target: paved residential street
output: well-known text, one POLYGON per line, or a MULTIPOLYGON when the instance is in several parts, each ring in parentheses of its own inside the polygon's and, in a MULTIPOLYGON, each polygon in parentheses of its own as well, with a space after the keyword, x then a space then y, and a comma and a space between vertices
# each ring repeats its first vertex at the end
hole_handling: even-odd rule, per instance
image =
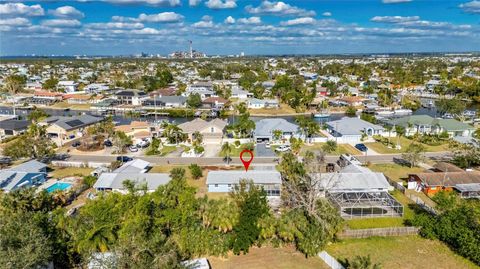
MULTIPOLYGON (((178 165, 195 163, 199 165, 225 165, 223 158, 219 157, 186 158, 178 157, 164 157, 142 156, 144 157, 138 157, 154 164, 160 165, 165 164, 180 164, 178 165)), ((385 154, 381 155, 372 155, 366 156, 358 155, 354 156, 362 162, 383 163, 389 163, 394 162, 395 159, 401 158, 401 154, 385 154)), ((68 160, 72 161, 89 162, 95 162, 108 163, 115 160, 117 156, 81 155, 72 155, 68 160)), ((253 166, 257 165, 276 164, 282 157, 263 157, 255 156, 255 157, 251 165, 253 166)), ((426 153, 425 156, 434 159, 441 159, 447 157, 450 152, 436 152, 434 153, 426 153)), ((232 160, 231 165, 243 165, 238 157, 233 157, 232 160)), ((334 162, 338 160, 338 156, 326 156, 327 162, 334 162)), ((125 155, 129 156, 131 155, 127 154, 125 155)))

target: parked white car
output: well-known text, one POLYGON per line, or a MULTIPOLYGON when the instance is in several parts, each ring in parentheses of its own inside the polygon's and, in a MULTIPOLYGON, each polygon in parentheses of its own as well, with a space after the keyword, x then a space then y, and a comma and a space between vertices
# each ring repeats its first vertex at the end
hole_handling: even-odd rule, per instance
POLYGON ((291 149, 289 145, 282 145, 278 147, 275 150, 275 151, 280 152, 286 152, 291 150, 291 149))
POLYGON ((134 145, 133 145, 129 147, 130 152, 138 152, 138 147, 134 145))

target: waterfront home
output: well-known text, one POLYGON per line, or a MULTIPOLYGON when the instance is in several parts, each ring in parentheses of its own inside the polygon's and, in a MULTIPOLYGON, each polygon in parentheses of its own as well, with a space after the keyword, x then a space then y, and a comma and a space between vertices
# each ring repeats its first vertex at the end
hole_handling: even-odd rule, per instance
POLYGON ((148 95, 145 92, 137 90, 130 89, 126 90, 121 90, 115 93, 115 97, 119 104, 126 105, 132 105, 137 106, 142 105, 142 102, 148 99, 148 95))
POLYGON ((63 99, 67 101, 68 104, 86 104, 90 103, 91 96, 90 95, 80 94, 67 94, 63 96, 63 99))
POLYGON ((401 126, 405 128, 405 135, 410 136, 416 134, 416 133, 434 135, 439 134, 445 132, 451 137, 459 136, 464 137, 470 137, 476 129, 472 126, 454 119, 448 119, 434 118, 430 116, 426 115, 413 115, 405 117, 389 120, 384 123, 391 126, 401 126))
POLYGON ((2 139, 6 137, 19 135, 25 132, 30 124, 30 122, 26 120, 23 120, 12 119, 8 120, 0 121, 0 139, 2 139))
POLYGON ((58 146, 62 146, 62 145, 75 139, 83 136, 83 132, 86 128, 90 126, 98 123, 104 119, 103 117, 97 117, 89 115, 82 115, 80 116, 67 117, 59 116, 55 116, 49 117, 43 120, 38 124, 42 125, 46 125, 47 127, 46 131, 49 136, 58 146))
POLYGON ((148 99, 143 102, 143 104, 144 108, 151 109, 158 108, 156 109, 177 108, 184 108, 187 106, 186 101, 187 101, 187 97, 183 96, 162 96, 158 97, 156 96, 153 98, 148 99))
POLYGON ((251 109, 255 109, 272 108, 279 108, 279 104, 277 100, 273 99, 265 99, 263 100, 255 98, 249 98, 247 102, 247 107, 251 109))
POLYGON ((349 106, 359 106, 363 105, 363 100, 364 102, 365 98, 357 96, 347 96, 337 99, 337 101, 340 105, 349 106))
POLYGON ((255 130, 253 135, 254 139, 257 143, 268 142, 272 142, 274 139, 274 134, 278 129, 281 133, 279 140, 288 141, 291 137, 300 138, 302 137, 298 125, 291 123, 284 119, 280 118, 267 118, 259 121, 255 123, 256 125, 255 130))
POLYGON ((35 160, 31 160, 11 168, 2 170, 0 172, 0 188, 7 192, 12 191, 16 189, 24 187, 37 186, 45 182, 47 178, 47 165, 44 164, 35 160))
POLYGON ((326 127, 328 132, 335 138, 338 143, 347 143, 354 144, 362 142, 362 138, 367 139, 371 138, 376 135, 384 136, 384 129, 383 127, 363 120, 355 117, 351 118, 349 117, 345 117, 341 119, 334 121, 330 121, 326 123, 326 127))
POLYGON ((228 102, 229 101, 221 97, 210 97, 208 98, 207 98, 202 101, 202 106, 205 108, 217 109, 221 109, 225 107, 228 102))
POLYGON ((282 183, 281 174, 275 170, 253 170, 251 169, 247 171, 240 170, 208 171, 206 183, 209 192, 229 192, 233 190, 235 185, 239 184, 241 180, 251 180, 254 184, 263 188, 266 192, 268 197, 279 197, 281 192, 281 187, 282 183))
POLYGON ((127 136, 134 138, 134 140, 141 140, 145 138, 149 138, 152 136, 151 133, 151 127, 150 123, 141 121, 131 121, 130 124, 120 125, 114 127, 115 131, 120 131, 124 132, 127 136))
POLYGON ((194 134, 198 131, 203 137, 203 141, 206 143, 220 143, 222 139, 227 122, 223 120, 217 118, 210 121, 207 121, 200 118, 193 119, 194 120, 177 125, 184 132, 188 135, 189 140, 192 141, 195 139, 194 134))

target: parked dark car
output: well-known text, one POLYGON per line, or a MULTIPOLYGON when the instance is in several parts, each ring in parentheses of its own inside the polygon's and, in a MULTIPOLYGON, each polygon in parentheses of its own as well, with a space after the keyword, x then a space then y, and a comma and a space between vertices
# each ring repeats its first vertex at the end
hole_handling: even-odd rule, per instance
POLYGON ((67 159, 71 156, 69 154, 65 153, 59 153, 61 154, 57 154, 52 157, 52 160, 57 160, 62 161, 67 159))
POLYGON ((72 147, 78 147, 82 144, 81 143, 80 141, 76 141, 72 143, 72 147))
POLYGON ((113 143, 109 140, 105 140, 103 144, 104 144, 104 146, 108 147, 112 147, 113 145, 113 143))
POLYGON ((365 152, 369 149, 363 144, 356 144, 355 147, 356 148, 360 151, 363 152, 365 152))
POLYGON ((1 157, 0 160, 0 164, 3 164, 8 165, 12 163, 12 158, 8 157, 1 157))
POLYGON ((115 159, 118 161, 123 162, 127 162, 133 160, 133 158, 126 156, 119 156, 115 159))

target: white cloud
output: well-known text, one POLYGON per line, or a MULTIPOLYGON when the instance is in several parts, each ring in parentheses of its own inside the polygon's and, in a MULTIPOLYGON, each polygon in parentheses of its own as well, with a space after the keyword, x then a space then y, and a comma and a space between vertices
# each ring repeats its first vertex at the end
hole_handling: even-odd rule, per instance
POLYGON ((132 4, 130 5, 137 4, 145 4, 155 6, 169 6, 171 7, 178 6, 181 4, 180 0, 105 0, 108 2, 115 4, 132 4))
POLYGON ((410 2, 413 0, 383 0, 381 1, 385 4, 390 4, 403 3, 410 2))
POLYGON ((204 15, 201 20, 202 21, 197 22, 193 24, 193 27, 198 28, 212 28, 214 26, 213 19, 212 17, 208 15, 204 15))
POLYGON ((3 26, 27 26, 31 25, 30 21, 28 19, 24 18, 17 17, 17 18, 4 19, 0 19, 0 25, 3 26))
POLYGON ((250 17, 248 18, 240 18, 236 21, 240 24, 261 24, 262 22, 260 17, 250 17))
POLYGON ((141 29, 145 27, 142 23, 135 22, 137 23, 117 22, 109 22, 105 23, 90 23, 86 25, 86 27, 94 29, 141 29))
POLYGON ((149 15, 143 13, 139 15, 138 19, 143 22, 160 22, 164 23, 171 22, 178 22, 183 20, 184 16, 174 12, 165 12, 161 13, 149 15))
POLYGON ((392 23, 399 23, 413 21, 417 21, 421 18, 418 16, 376 16, 372 18, 369 20, 373 22, 392 23))
POLYGON ((228 9, 235 8, 237 7, 236 0, 208 0, 205 4, 208 8, 213 9, 228 9))
POLYGON ((424 20, 420 21, 410 21, 399 23, 399 25, 412 28, 416 28, 435 29, 440 29, 461 30, 472 29, 471 25, 467 25, 465 24, 461 25, 457 25, 447 22, 439 22, 427 21, 424 20))
POLYGON ((298 18, 286 21, 284 21, 280 22, 280 25, 284 26, 288 26, 305 25, 310 25, 315 23, 317 21, 313 18, 309 17, 305 17, 301 18, 298 18))
POLYGON ((200 21, 193 24, 193 26, 197 28, 210 28, 214 26, 212 21, 200 21))
POLYGON ((254 7, 250 5, 246 6, 245 9, 248 13, 255 14, 264 14, 280 16, 301 16, 310 17, 316 15, 315 11, 310 11, 290 5, 280 1, 278 2, 271 2, 267 0, 262 2, 259 7, 254 7))
POLYGON ((322 16, 328 17, 332 16, 332 13, 330 12, 325 12, 321 14, 323 15, 322 16))
POLYGON ((62 18, 83 18, 85 17, 84 13, 71 6, 61 6, 63 7, 58 7, 58 8, 54 10, 51 10, 48 12, 54 16, 62 18))
POLYGON ((235 23, 235 19, 231 16, 228 16, 224 21, 224 23, 229 24, 233 24, 235 23))
POLYGON ((8 3, 4 4, 0 4, 0 13, 1 15, 10 16, 43 16, 45 13, 43 8, 38 4, 30 6, 26 5, 22 3, 8 3))
POLYGON ((472 13, 480 13, 480 1, 472 1, 460 5, 459 7, 463 9, 465 12, 472 13))
POLYGON ((55 27, 63 28, 63 27, 67 28, 72 27, 77 27, 81 26, 81 25, 80 21, 73 19, 52 19, 48 20, 43 20, 41 23, 42 26, 55 27))
POLYGON ((189 0, 189 6, 193 6, 191 7, 198 6, 201 2, 202 0, 189 0))

